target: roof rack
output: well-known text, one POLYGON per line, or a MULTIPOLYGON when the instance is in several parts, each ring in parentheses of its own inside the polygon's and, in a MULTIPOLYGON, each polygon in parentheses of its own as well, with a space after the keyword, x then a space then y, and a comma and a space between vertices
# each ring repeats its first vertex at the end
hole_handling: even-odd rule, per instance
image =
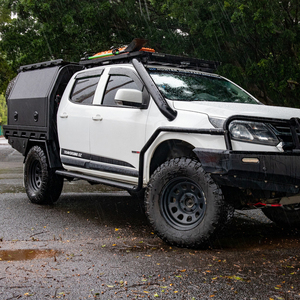
POLYGON ((110 56, 92 59, 80 60, 79 64, 83 65, 88 68, 110 64, 131 63, 132 59, 135 58, 142 62, 143 64, 152 65, 157 65, 189 69, 207 72, 215 72, 218 67, 220 66, 220 62, 206 60, 173 55, 166 54, 160 53, 154 53, 146 51, 136 51, 134 52, 129 52, 117 55, 110 56))
POLYGON ((111 50, 100 52, 90 57, 86 57, 81 60, 80 64, 88 68, 104 65, 126 63, 130 63, 134 57, 144 64, 151 65, 158 65, 181 68, 197 70, 207 72, 214 72, 220 66, 220 62, 211 61, 207 60, 192 58, 181 56, 172 55, 160 53, 156 53, 154 49, 144 48, 147 42, 147 40, 135 38, 128 46, 123 47, 119 49, 115 48, 111 50))
POLYGON ((129 45, 119 49, 116 48, 111 50, 98 53, 90 57, 82 58, 79 63, 69 62, 60 59, 21 66, 18 70, 18 73, 31 70, 40 69, 56 66, 63 66, 71 64, 74 65, 80 65, 83 67, 90 68, 103 65, 126 63, 130 63, 134 57, 144 64, 151 65, 157 65, 195 70, 207 72, 215 72, 216 70, 221 64, 220 62, 213 61, 173 55, 161 53, 157 53, 154 49, 146 48, 144 47, 147 42, 147 40, 135 38, 129 45))

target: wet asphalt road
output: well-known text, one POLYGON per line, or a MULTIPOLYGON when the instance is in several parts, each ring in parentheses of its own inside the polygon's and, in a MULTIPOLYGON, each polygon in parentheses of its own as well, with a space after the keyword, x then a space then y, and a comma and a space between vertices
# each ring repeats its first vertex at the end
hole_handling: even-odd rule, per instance
POLYGON ((29 202, 22 186, 22 156, 8 146, 0 144, 0 299, 172 299, 300 299, 300 232, 295 230, 283 230, 268 220, 259 210, 251 211, 236 211, 233 221, 217 241, 212 249, 204 250, 181 249, 168 246, 155 236, 144 215, 142 207, 137 199, 133 198, 123 191, 116 191, 100 186, 92 186, 82 181, 71 183, 66 182, 61 197, 55 205, 51 206, 34 205, 29 202))

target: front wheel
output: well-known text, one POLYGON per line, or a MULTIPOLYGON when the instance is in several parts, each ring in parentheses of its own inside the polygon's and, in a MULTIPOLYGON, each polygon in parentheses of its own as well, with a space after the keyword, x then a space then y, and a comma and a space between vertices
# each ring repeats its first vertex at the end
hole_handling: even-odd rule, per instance
POLYGON ((24 180, 26 192, 28 197, 32 203, 39 204, 51 204, 58 200, 62 190, 63 186, 63 177, 59 176, 55 174, 55 170, 49 168, 46 155, 44 150, 39 146, 35 146, 30 149, 25 161, 24 174, 24 180))
POLYGON ((279 225, 279 226, 293 228, 300 227, 300 204, 295 204, 293 205, 287 205, 280 207, 276 207, 266 208, 262 209, 263 213, 272 221, 279 225))
POLYGON ((146 192, 145 201, 146 213, 150 222, 158 236, 171 245, 175 245, 180 247, 199 248, 205 248, 210 245, 216 236, 226 224, 228 213, 226 209, 226 205, 220 188, 204 170, 199 162, 193 159, 187 158, 176 158, 164 163, 155 171, 150 180, 146 192))

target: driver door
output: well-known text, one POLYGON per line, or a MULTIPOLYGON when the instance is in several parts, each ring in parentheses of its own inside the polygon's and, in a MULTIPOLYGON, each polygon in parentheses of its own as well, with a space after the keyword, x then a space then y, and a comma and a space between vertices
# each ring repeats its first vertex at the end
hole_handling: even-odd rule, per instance
POLYGON ((92 168, 98 172, 103 177, 135 183, 137 182, 139 161, 139 154, 145 143, 145 133, 148 114, 147 105, 149 101, 149 96, 143 84, 132 69, 112 67, 107 73, 107 81, 103 92, 102 101, 98 103, 96 98, 94 102, 94 107, 93 116, 90 120, 90 136, 91 164, 92 168), (119 89, 135 89, 143 92, 143 100, 144 104, 143 108, 137 106, 133 103, 129 105, 119 103, 115 101, 115 95, 119 89))

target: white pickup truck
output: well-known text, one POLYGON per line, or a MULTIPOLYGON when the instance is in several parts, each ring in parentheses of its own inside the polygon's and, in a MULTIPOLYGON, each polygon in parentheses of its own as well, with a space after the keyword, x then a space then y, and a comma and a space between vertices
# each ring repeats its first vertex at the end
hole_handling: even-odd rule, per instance
POLYGON ((265 106, 232 81, 211 72, 218 66, 214 62, 156 53, 143 48, 143 43, 137 40, 122 51, 114 49, 110 54, 101 55, 75 63, 69 63, 59 60, 20 67, 18 75, 7 89, 8 125, 4 127, 4 133, 10 144, 24 155, 24 179, 27 194, 32 203, 47 204, 57 201, 61 193, 64 179, 82 179, 92 183, 106 184, 127 190, 131 194, 144 198, 146 213, 157 235, 170 244, 183 247, 201 248, 209 245, 224 226, 233 208, 262 208, 266 216, 280 225, 294 227, 300 225, 300 122, 300 110, 291 108, 265 106))

